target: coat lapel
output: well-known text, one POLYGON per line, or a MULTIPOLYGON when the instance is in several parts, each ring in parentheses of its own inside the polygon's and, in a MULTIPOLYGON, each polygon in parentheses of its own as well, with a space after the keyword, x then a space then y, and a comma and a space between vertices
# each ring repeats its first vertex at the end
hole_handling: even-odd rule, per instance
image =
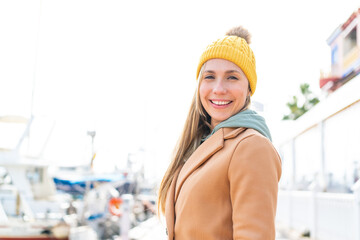
POLYGON ((183 184, 188 177, 200 166, 206 161, 214 154, 221 149, 222 149, 224 144, 223 129, 219 129, 219 130, 215 132, 212 136, 200 145, 197 149, 186 162, 183 167, 178 177, 178 178, 175 190, 175 202, 176 202, 178 195, 183 184))
POLYGON ((224 132, 224 138, 225 140, 230 139, 236 137, 240 134, 244 132, 247 128, 242 127, 240 128, 223 128, 224 132))
POLYGON ((180 168, 175 172, 174 177, 167 193, 167 198, 165 205, 165 213, 167 229, 168 239, 173 240, 174 238, 175 214, 175 203, 182 186, 186 179, 200 166, 205 162, 213 155, 218 151, 223 148, 224 144, 224 139, 228 139, 233 138, 240 134, 246 130, 246 128, 221 128, 213 135, 198 147, 198 148, 191 156, 187 161, 182 168, 180 168))

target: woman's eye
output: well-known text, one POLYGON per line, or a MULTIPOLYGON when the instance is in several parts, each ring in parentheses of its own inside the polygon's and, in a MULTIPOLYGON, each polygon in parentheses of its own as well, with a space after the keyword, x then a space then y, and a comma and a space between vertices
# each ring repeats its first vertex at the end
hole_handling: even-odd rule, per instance
POLYGON ((205 75, 204 79, 214 79, 214 76, 210 75, 206 76, 205 75))
POLYGON ((229 76, 228 79, 237 80, 238 80, 238 78, 234 76, 229 76))

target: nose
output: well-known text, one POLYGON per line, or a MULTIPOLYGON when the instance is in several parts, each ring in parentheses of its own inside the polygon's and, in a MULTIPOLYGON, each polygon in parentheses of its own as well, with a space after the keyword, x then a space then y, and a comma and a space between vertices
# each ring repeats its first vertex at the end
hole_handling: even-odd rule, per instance
POLYGON ((225 94, 226 92, 226 87, 224 83, 221 79, 218 79, 215 83, 215 84, 213 88, 213 93, 215 94, 222 95, 220 94, 225 94))

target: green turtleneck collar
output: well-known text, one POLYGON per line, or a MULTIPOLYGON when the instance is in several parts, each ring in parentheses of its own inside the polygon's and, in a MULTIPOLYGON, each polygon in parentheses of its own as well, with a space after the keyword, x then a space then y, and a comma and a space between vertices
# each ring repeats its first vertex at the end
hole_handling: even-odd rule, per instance
POLYGON ((212 135, 218 130, 221 128, 226 128, 224 127, 233 128, 242 127, 254 129, 266 137, 271 141, 272 141, 271 135, 269 130, 266 124, 265 119, 254 111, 249 109, 242 111, 229 118, 215 126, 215 127, 210 134, 203 139, 204 142, 207 139, 212 135))

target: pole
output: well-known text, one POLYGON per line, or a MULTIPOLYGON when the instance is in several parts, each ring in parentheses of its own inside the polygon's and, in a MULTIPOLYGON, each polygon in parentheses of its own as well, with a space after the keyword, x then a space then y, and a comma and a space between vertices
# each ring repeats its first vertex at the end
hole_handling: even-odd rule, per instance
POLYGON ((131 208, 133 197, 131 194, 124 194, 122 195, 123 203, 123 212, 120 223, 121 240, 129 240, 129 231, 131 227, 131 221, 130 216, 131 212, 131 208))

